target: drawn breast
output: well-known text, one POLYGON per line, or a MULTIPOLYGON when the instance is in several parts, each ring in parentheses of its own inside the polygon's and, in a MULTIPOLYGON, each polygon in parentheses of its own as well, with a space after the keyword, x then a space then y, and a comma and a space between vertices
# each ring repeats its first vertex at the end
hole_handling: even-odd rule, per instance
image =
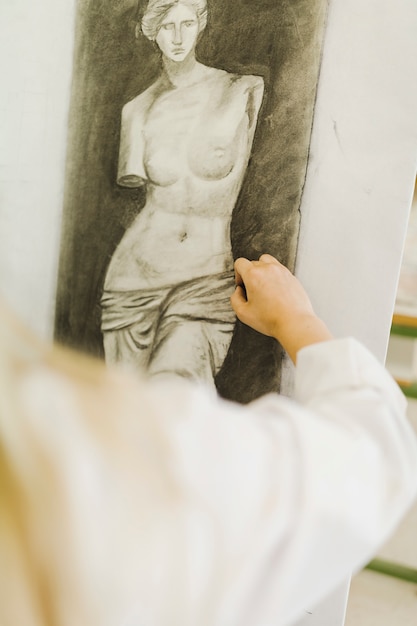
POLYGON ((228 176, 232 171, 237 161, 242 159, 242 152, 246 143, 249 122, 246 107, 247 98, 241 91, 237 94, 225 89, 222 83, 218 90, 220 94, 202 90, 187 91, 161 98, 154 104, 147 120, 144 135, 145 140, 144 163, 147 176, 155 185, 166 186, 173 185, 182 178, 191 175, 204 180, 219 180, 228 176))
POLYGON ((190 147, 189 167, 197 177, 208 180, 217 180, 225 178, 231 173, 238 158, 242 143, 242 134, 246 131, 241 124, 232 137, 225 135, 222 136, 214 134, 211 136, 201 137, 199 141, 194 141, 190 147))
POLYGON ((176 156, 174 149, 161 143, 147 142, 145 150, 144 164, 149 180, 155 184, 163 187, 175 184, 184 174, 184 169, 176 156))
POLYGON ((189 137, 183 142, 177 137, 171 141, 166 137, 147 141, 145 151, 145 168, 149 179, 155 184, 162 186, 168 186, 173 184, 183 177, 191 173, 198 178, 209 180, 219 180, 228 176, 233 169, 238 158, 242 145, 242 135, 247 132, 241 125, 237 130, 233 138, 217 136, 209 137, 207 133, 199 133, 198 137, 189 137))
POLYGON ((154 183, 161 186, 168 186, 173 184, 185 175, 186 161, 186 154, 185 150, 189 131, 190 120, 185 109, 174 102, 164 99, 155 103, 147 121, 144 134, 145 140, 144 165, 149 179, 154 183))
POLYGON ((194 130, 192 140, 189 147, 189 166, 195 175, 206 180, 217 180, 227 177, 235 167, 238 162, 244 163, 247 155, 249 118, 246 110, 247 96, 243 90, 234 90, 229 88, 221 90, 220 94, 214 94, 205 109, 198 125, 194 130))

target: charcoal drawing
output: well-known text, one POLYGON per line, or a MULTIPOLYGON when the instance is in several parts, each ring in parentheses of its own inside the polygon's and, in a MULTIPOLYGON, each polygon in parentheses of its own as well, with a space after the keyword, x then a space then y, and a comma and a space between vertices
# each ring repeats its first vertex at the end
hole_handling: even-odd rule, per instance
POLYGON ((230 227, 231 217, 247 166, 263 92, 263 79, 255 76, 241 76, 206 66, 195 59, 195 45, 206 24, 207 11, 206 0, 150 0, 141 22, 141 32, 149 39, 156 42, 162 53, 162 73, 151 86, 123 107, 118 177, 119 185, 130 187, 146 186, 146 204, 126 231, 111 260, 104 285, 102 326, 106 360, 112 363, 122 361, 152 374, 171 373, 213 381, 225 358, 232 336, 235 320, 229 303, 234 285, 230 227))
POLYGON ((57 300, 56 336, 61 341, 104 357, 109 363, 122 362, 154 374, 169 372, 215 383, 221 395, 245 402, 279 386, 281 351, 275 342, 237 324, 228 300, 233 290, 233 258, 241 255, 256 258, 266 250, 291 267, 294 263, 299 221, 299 207, 307 163, 326 12, 326 0, 232 0, 152 0, 139 3, 81 0, 79 4, 68 157, 66 199, 57 300))

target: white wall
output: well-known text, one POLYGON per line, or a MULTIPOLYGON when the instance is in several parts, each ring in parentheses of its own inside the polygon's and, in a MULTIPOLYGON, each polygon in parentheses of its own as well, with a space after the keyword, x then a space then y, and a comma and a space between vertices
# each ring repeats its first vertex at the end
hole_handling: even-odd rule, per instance
MULTIPOLYGON (((352 335, 362 340, 381 361, 385 358, 409 210, 416 172, 417 137, 417 4, 414 0, 331 0, 313 131, 310 159, 301 209, 301 227, 296 272, 310 293, 316 310, 327 322, 336 336, 352 335)), ((348 588, 348 581, 318 607, 307 607, 303 626, 337 626, 343 622, 348 588)), ((285 384, 290 387, 288 369, 285 384)))
POLYGON ((319 89, 308 173, 302 205, 302 221, 297 268, 297 273, 310 288, 318 311, 325 317, 337 336, 352 332, 382 359, 384 358, 395 295, 408 214, 411 204, 416 170, 417 138, 417 3, 409 0, 386 1, 374 0, 332 0, 319 89))
POLYGON ((63 198, 65 150, 71 74, 74 27, 74 0, 0 0, 0 71, 1 79, 0 102, 0 293, 33 329, 44 336, 49 336, 52 331, 60 227, 63 198))

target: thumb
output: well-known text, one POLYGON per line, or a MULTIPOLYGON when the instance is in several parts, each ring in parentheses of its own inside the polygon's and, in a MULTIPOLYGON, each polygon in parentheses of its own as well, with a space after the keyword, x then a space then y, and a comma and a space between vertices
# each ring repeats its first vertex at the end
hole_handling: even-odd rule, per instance
POLYGON ((230 299, 233 310, 238 314, 247 303, 246 295, 245 291, 242 286, 238 285, 235 290, 230 299))
POLYGON ((245 276, 248 270, 252 269, 253 263, 247 259, 243 257, 239 257, 234 263, 235 277, 235 281, 237 285, 242 285, 245 281, 245 276))

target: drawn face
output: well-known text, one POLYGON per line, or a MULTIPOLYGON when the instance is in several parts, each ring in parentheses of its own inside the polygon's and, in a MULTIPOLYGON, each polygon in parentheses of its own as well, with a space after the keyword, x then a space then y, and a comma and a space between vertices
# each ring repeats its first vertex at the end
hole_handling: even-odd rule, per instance
POLYGON ((156 41, 162 53, 169 59, 175 62, 180 62, 187 58, 190 53, 194 51, 196 45, 199 32, 199 25, 197 17, 194 11, 183 3, 179 3, 171 8, 165 16, 157 35, 156 41))

